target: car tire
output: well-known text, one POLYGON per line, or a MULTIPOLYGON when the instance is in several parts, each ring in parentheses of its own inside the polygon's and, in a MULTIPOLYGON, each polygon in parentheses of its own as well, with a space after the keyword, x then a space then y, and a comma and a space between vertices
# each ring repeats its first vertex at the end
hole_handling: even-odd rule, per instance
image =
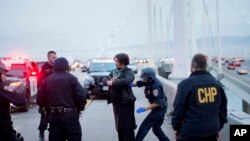
POLYGON ((24 91, 25 101, 26 99, 26 104, 23 108, 22 106, 19 111, 21 112, 25 112, 29 111, 30 103, 30 91, 28 90, 27 89, 25 93, 24 91))

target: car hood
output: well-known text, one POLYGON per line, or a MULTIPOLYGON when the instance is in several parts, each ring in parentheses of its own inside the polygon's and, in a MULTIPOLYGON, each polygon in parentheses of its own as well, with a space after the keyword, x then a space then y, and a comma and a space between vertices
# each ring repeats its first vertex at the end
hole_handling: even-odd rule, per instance
POLYGON ((18 77, 6 77, 6 81, 9 82, 16 82, 24 80, 18 77))
POLYGON ((91 72, 93 73, 89 73, 89 76, 93 76, 91 77, 96 76, 107 76, 111 73, 109 72, 91 72))

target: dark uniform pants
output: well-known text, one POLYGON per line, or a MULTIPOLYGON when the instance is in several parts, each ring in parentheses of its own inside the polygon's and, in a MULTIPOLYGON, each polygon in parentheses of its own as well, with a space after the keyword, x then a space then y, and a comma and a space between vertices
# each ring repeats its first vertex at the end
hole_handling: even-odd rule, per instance
POLYGON ((79 120, 80 119, 56 119, 58 120, 50 121, 49 134, 49 141, 81 141, 82 139, 82 135, 81 126, 79 120))
POLYGON ((135 117, 134 113, 135 109, 135 105, 134 102, 130 102, 132 103, 125 104, 117 103, 113 103, 113 108, 115 121, 116 129, 118 133, 118 135, 119 141, 135 141, 135 135, 134 131, 136 128, 135 117))
POLYGON ((218 137, 218 135, 216 135, 205 137, 200 138, 196 137, 192 137, 184 134, 182 133, 181 132, 178 136, 176 141, 217 141, 218 137))
POLYGON ((40 123, 38 129, 41 131, 45 131, 46 130, 48 126, 48 122, 46 113, 44 108, 40 107, 39 108, 39 113, 41 114, 40 123))
POLYGON ((169 139, 162 130, 161 127, 164 121, 164 116, 166 112, 166 109, 161 109, 163 110, 152 110, 149 114, 144 120, 140 127, 138 132, 136 136, 136 141, 143 141, 143 140, 151 128, 152 128, 153 132, 157 137, 159 140, 160 141, 169 141, 169 139), (160 114, 159 116, 159 112, 163 112, 160 114))

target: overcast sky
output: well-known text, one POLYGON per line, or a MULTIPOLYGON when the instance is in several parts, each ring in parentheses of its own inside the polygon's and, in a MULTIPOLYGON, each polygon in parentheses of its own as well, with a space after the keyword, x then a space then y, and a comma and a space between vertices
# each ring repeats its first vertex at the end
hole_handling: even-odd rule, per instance
MULTIPOLYGON (((0 0, 0 48, 4 50, 0 51, 0 56, 25 54, 30 57, 37 59, 43 58, 45 53, 49 50, 55 50, 61 53, 62 57, 64 55, 85 58, 80 56, 87 56, 87 57, 95 55, 98 51, 109 39, 112 32, 116 30, 118 26, 124 22, 125 16, 128 16, 131 12, 131 8, 135 6, 138 0, 0 0)), ((125 46, 135 44, 143 44, 147 43, 147 27, 146 4, 146 0, 141 0, 141 4, 137 8, 126 26, 124 26, 122 32, 118 35, 114 42, 117 45, 125 46)), ((222 34, 228 36, 243 36, 250 35, 250 26, 243 19, 229 0, 221 0, 221 7, 222 34)), ((201 0, 194 0, 196 32, 196 36, 200 37, 199 25, 201 21, 202 5, 201 0)), ((163 10, 164 31, 166 31, 165 26, 167 17, 169 17, 170 5, 170 0, 155 0, 158 8, 161 6, 163 10)), ((211 24, 213 27, 215 24, 215 0, 206 0, 209 9, 211 24)), ((249 20, 250 20, 250 0, 234 0, 241 5, 243 11, 245 11, 249 20)), ((167 33, 163 32, 164 38, 167 33)))

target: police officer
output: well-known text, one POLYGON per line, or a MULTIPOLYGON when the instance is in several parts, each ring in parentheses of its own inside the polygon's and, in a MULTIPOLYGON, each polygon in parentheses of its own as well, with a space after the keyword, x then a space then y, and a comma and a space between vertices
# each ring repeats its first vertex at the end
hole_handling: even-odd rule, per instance
POLYGON ((151 128, 153 129, 153 133, 156 135, 159 140, 160 141, 169 141, 168 137, 165 134, 162 130, 161 127, 164 121, 165 114, 167 110, 167 99, 164 93, 162 85, 160 81, 156 78, 156 74, 154 70, 151 68, 144 68, 142 70, 140 78, 142 79, 142 81, 138 81, 133 85, 140 87, 145 86, 145 88, 144 93, 150 104, 146 107, 142 107, 136 110, 138 111, 135 112, 140 113, 145 112, 148 110, 152 110, 149 114, 144 120, 140 127, 138 132, 136 136, 136 141, 143 141, 143 140, 151 128))
POLYGON ((67 140, 72 141, 81 141, 82 135, 79 119, 80 112, 84 110, 86 103, 86 97, 87 91, 81 86, 76 77, 69 73, 69 64, 65 58, 59 58, 55 60, 54 67, 54 72, 42 82, 40 87, 38 91, 37 100, 38 105, 42 107, 46 107, 47 109, 49 125, 49 141, 65 141, 67 140))
POLYGON ((192 58, 191 71, 191 75, 186 79, 178 84, 176 97, 174 103, 174 109, 172 119, 172 128, 176 131, 177 135, 177 141, 216 141, 218 137, 218 133, 223 127, 223 126, 227 121, 227 99, 224 91, 221 84, 206 70, 207 66, 207 61, 205 56, 201 54, 197 54, 192 58))
POLYGON ((7 86, 4 82, 6 78, 6 71, 7 73, 6 67, 4 64, 0 64, 0 106, 0 140, 3 141, 23 141, 23 139, 19 134, 17 137, 16 133, 17 132, 13 129, 10 112, 10 103, 14 104, 16 106, 21 107, 26 105, 26 101, 24 97, 20 95, 19 95, 15 92, 15 88, 11 86, 7 86))
MULTIPOLYGON (((54 62, 57 57, 57 55, 55 51, 49 51, 47 54, 48 62, 47 62, 43 65, 41 70, 38 76, 39 76, 38 79, 38 86, 40 86, 41 82, 45 79, 50 75, 53 73, 53 66, 54 62)), ((40 131, 39 133, 39 137, 40 141, 44 141, 44 133, 47 128, 48 124, 47 120, 46 115, 45 107, 39 107, 39 113, 41 114, 40 123, 38 129, 40 131)))

